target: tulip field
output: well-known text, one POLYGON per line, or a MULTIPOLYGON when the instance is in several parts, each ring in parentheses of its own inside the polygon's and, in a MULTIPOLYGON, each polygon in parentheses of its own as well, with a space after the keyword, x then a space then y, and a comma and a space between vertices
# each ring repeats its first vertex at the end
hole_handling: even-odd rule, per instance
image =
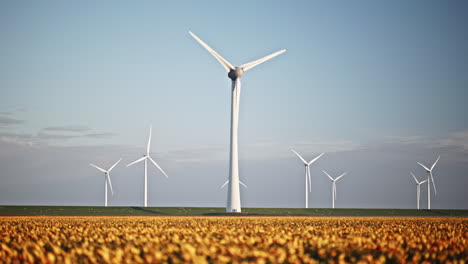
POLYGON ((468 218, 420 217, 268 217, 236 216, 203 216, 197 217, 177 216, 9 216, 0 218, 0 263, 466 263, 468 259, 468 218))

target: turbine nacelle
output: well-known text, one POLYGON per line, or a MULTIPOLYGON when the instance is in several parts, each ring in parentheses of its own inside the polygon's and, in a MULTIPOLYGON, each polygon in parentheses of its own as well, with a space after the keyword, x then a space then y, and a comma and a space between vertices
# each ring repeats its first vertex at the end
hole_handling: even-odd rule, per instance
POLYGON ((230 70, 228 74, 228 76, 231 80, 235 81, 237 79, 241 78, 244 73, 244 71, 243 69, 239 67, 235 67, 235 69, 230 70))

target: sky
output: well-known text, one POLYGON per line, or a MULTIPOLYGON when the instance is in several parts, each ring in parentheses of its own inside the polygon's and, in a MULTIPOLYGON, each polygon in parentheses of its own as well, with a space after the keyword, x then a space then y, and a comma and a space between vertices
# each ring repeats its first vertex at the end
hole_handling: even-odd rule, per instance
MULTIPOLYGON (((468 209, 468 107, 468 3, 464 1, 361 1, 238 1, 234 4, 216 1, 6 1, 0 3, 0 205, 80 205, 99 206, 104 204, 104 176, 88 163, 108 168, 121 157, 122 161, 111 173, 114 195, 109 198, 109 206, 141 206, 143 202, 143 164, 124 166, 144 155, 150 126, 153 126, 151 155, 170 177, 166 179, 154 166, 149 166, 148 206, 226 206, 227 188, 219 189, 228 177, 230 118, 230 81, 221 65, 187 33, 191 30, 232 64, 241 65, 282 49, 287 52, 247 72, 242 78, 239 130, 240 178, 249 188, 241 188, 242 207, 304 207, 304 165, 289 149, 294 148, 307 160, 326 152, 311 168, 312 191, 309 195, 309 207, 331 208, 331 183, 322 170, 334 176, 347 172, 337 183, 337 208, 416 208, 416 185, 409 172, 413 172, 421 181, 428 176, 418 162, 430 166, 440 154, 440 160, 433 172, 437 191, 432 190, 431 208, 444 209, 468 209)), ((421 208, 427 208, 427 184, 421 187, 421 208)))

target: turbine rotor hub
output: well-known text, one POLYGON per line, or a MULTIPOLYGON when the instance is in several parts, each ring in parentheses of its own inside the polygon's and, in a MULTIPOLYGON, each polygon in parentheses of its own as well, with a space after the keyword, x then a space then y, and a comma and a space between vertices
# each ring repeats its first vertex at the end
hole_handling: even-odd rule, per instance
POLYGON ((230 71, 228 74, 228 76, 230 79, 234 81, 235 80, 242 77, 243 73, 244 73, 243 69, 239 67, 235 67, 235 69, 230 71))

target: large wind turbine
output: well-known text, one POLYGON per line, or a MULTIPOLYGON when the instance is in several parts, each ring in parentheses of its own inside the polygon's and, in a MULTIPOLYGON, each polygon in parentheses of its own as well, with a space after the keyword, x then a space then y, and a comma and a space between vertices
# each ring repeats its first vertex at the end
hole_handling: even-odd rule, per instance
POLYGON ((440 154, 433 164, 430 169, 425 166, 419 162, 416 162, 425 169, 428 174, 427 183, 428 181, 428 208, 430 211, 430 186, 431 181, 434 188, 435 196, 436 194, 436 189, 434 180, 432 175, 432 171, 439 160, 440 158, 440 154))
POLYGON ((416 182, 417 186, 417 208, 419 211, 420 207, 420 185, 428 181, 429 180, 426 180, 419 182, 412 172, 410 172, 410 173, 416 182))
POLYGON ((105 170, 93 164, 89 164, 104 173, 105 181, 105 189, 104 193, 105 199, 105 207, 107 207, 107 202, 108 198, 107 191, 107 185, 109 184, 112 195, 113 195, 113 191, 110 176, 110 172, 121 160, 120 158, 118 161, 107 170, 105 170))
POLYGON ((241 206, 239 184, 238 157, 238 132, 239 110, 239 106, 241 87, 240 77, 242 77, 243 73, 268 60, 286 51, 285 49, 279 51, 262 58, 242 65, 238 67, 234 66, 222 57, 215 51, 211 48, 196 35, 189 31, 190 35, 212 54, 225 69, 228 73, 228 77, 232 80, 231 114, 231 126, 230 149, 230 165, 227 204, 226 211, 229 212, 241 212, 241 206))
POLYGON ((127 167, 128 167, 139 162, 144 160, 144 166, 145 164, 144 171, 144 207, 147 207, 147 163, 149 159, 162 173, 163 173, 166 178, 168 178, 168 176, 164 171, 150 156, 150 148, 152 131, 152 127, 150 127, 149 139, 148 142, 147 147, 146 154, 143 155, 143 157, 127 165, 127 167))
POLYGON ((322 153, 318 156, 310 161, 311 162, 306 162, 306 160, 295 151, 292 148, 291 151, 299 157, 304 164, 305 168, 305 208, 308 208, 308 193, 307 188, 309 185, 309 192, 311 192, 311 184, 310 169, 310 165, 322 156, 325 153, 322 153))
POLYGON ((337 177, 338 178, 333 179, 326 171, 322 170, 330 179, 332 182, 332 208, 335 208, 335 202, 337 195, 336 185, 336 181, 338 180, 346 174, 346 172, 337 177))

